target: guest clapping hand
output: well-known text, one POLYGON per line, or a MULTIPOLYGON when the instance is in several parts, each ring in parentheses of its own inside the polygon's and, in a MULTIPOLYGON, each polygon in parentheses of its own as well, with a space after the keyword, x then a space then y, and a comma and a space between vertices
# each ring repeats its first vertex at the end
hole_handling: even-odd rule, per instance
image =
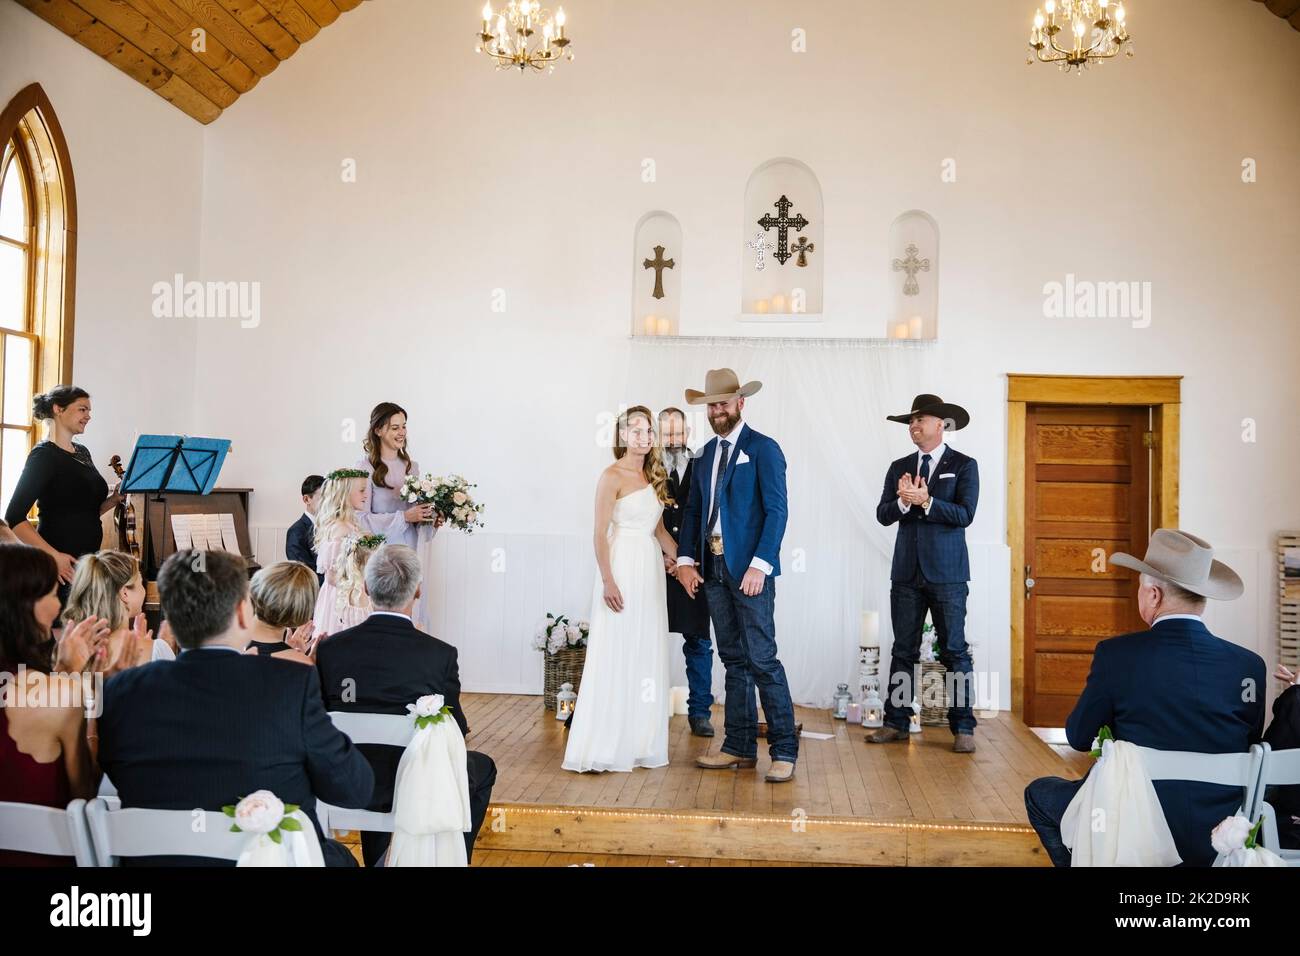
POLYGON ((63 615, 64 622, 69 626, 92 616, 107 622, 111 630, 107 643, 105 660, 99 669, 108 677, 157 658, 170 659, 174 657, 164 643, 155 644, 142 612, 145 592, 138 561, 126 553, 110 550, 103 550, 83 557, 78 563, 63 615))

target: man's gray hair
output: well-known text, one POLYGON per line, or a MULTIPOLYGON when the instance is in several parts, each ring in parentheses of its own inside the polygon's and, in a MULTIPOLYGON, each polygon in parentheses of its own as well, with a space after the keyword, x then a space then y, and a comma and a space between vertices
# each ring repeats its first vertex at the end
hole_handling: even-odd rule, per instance
POLYGON ((1207 599, 1174 583, 1149 574, 1145 572, 1140 572, 1140 585, 1145 586, 1155 586, 1164 592, 1167 602, 1173 604, 1198 610, 1203 610, 1207 603, 1207 599))
POLYGON ((367 561, 364 572, 365 584, 373 607, 378 610, 400 610, 412 601, 421 582, 421 565, 416 552, 407 545, 387 543, 380 546, 367 561))

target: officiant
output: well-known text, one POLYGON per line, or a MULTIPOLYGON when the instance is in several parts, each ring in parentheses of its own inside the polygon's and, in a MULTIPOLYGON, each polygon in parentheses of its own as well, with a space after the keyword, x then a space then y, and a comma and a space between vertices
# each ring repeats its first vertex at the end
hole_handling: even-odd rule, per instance
MULTIPOLYGON (((669 630, 682 635, 688 687, 688 719, 693 736, 713 737, 715 732, 711 723, 713 651, 710 638, 708 604, 702 587, 693 599, 671 571, 666 571, 669 579, 666 583, 669 630)), ((664 525, 674 540, 678 542, 682 518, 689 498, 694 457, 689 448, 690 430, 681 409, 670 407, 660 411, 658 418, 663 463, 668 475, 668 488, 674 503, 666 507, 663 516, 664 525)))

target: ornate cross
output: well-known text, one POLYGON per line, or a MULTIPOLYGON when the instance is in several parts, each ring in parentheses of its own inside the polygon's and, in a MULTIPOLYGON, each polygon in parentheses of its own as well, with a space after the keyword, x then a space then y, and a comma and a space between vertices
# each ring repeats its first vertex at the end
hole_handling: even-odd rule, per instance
POLYGON ((663 259, 664 248, 661 244, 654 247, 655 256, 653 260, 646 258, 643 263, 643 269, 655 269, 655 284, 652 296, 657 299, 662 299, 665 295, 662 282, 663 268, 675 268, 675 259, 663 259))
POLYGON ((791 246, 791 251, 797 255, 796 267, 807 267, 807 254, 812 253, 815 249, 815 244, 808 241, 806 237, 801 236, 795 244, 791 246))
POLYGON ((774 256, 783 266, 792 254, 787 248, 788 230, 792 228, 796 231, 801 231, 809 222, 800 214, 793 217, 789 217, 789 211, 792 204, 784 194, 775 204, 780 215, 774 218, 770 213, 756 222, 766 230, 776 227, 777 231, 777 249, 774 256))
POLYGON ((765 252, 773 250, 772 244, 766 240, 763 231, 755 234, 754 240, 750 241, 747 246, 756 251, 756 258, 755 271, 763 271, 765 268, 765 252))
POLYGON ((905 259, 893 258, 893 271, 897 272, 901 271, 907 274, 902 293, 907 296, 915 296, 919 294, 920 288, 916 278, 918 272, 929 272, 931 264, 929 259, 919 259, 919 248, 913 243, 909 243, 905 248, 905 259))

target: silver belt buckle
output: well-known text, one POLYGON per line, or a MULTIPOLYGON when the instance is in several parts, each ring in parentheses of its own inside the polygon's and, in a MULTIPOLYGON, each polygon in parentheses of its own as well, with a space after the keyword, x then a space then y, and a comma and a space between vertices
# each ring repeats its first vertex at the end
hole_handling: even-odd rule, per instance
POLYGON ((723 553, 722 535, 715 533, 709 535, 709 548, 711 553, 716 556, 721 556, 723 553))

